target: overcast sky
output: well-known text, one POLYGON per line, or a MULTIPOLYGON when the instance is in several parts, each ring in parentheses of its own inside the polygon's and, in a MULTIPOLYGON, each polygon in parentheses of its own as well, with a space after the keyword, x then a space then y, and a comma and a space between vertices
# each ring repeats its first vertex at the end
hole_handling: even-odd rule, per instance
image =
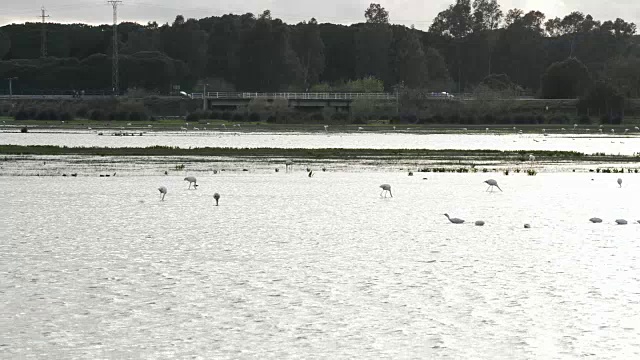
MULTIPOLYGON (((238 14, 249 12, 259 14, 265 9, 270 9, 273 17, 278 17, 289 23, 294 23, 314 17, 320 22, 326 22, 348 24, 364 21, 364 11, 372 0, 213 0, 124 0, 118 10, 118 20, 145 23, 153 20, 161 24, 167 22, 171 23, 177 14, 181 14, 186 18, 200 18, 231 13, 238 14)), ((95 24, 112 23, 112 8, 105 0, 0 0, 0 25, 39 20, 40 8, 44 6, 51 22, 69 23, 76 22, 95 24)), ((640 0, 499 0, 503 13, 512 8, 542 11, 548 17, 561 17, 575 10, 591 15, 597 20, 614 20, 618 17, 631 22, 640 23, 640 0)), ((379 2, 390 14, 390 22, 427 30, 437 13, 447 8, 454 0, 385 0, 379 2)))

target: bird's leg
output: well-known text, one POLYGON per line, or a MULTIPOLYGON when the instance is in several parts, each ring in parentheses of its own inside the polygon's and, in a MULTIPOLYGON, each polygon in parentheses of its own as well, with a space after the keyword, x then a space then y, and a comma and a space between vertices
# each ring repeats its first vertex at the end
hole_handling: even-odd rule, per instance
POLYGON ((485 190, 486 192, 490 190, 489 189, 491 188, 491 186, 487 186, 489 187, 485 190))
POLYGON ((389 193, 391 197, 393 197, 390 189, 389 192, 389 193))
POLYGON ((382 193, 383 194, 385 190, 382 190, 380 194, 381 198, 382 197, 382 193))

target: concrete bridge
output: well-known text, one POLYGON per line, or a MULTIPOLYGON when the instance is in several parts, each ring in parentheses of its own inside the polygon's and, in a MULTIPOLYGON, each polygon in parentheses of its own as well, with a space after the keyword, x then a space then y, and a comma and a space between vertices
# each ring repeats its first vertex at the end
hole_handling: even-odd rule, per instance
POLYGON ((207 92, 206 95, 202 93, 193 93, 189 95, 192 99, 203 99, 203 108, 238 107, 247 105, 254 99, 263 99, 267 102, 272 102, 278 99, 285 99, 290 107, 303 108, 318 108, 329 107, 338 109, 341 108, 348 108, 353 101, 360 99, 379 101, 396 102, 398 98, 397 94, 387 93, 304 93, 288 92, 270 93, 248 92, 207 92))

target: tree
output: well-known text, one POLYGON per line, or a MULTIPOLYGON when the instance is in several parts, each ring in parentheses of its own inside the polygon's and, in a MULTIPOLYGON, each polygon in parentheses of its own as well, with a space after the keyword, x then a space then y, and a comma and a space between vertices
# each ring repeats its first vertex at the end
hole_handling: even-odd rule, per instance
POLYGON ((389 62, 389 51, 392 40, 392 32, 388 24, 377 24, 360 24, 355 35, 356 61, 355 66, 355 73, 357 78, 362 78, 371 76, 384 80, 390 79, 389 62))
POLYGON ((503 14, 496 0, 473 0, 473 11, 474 31, 493 30, 497 30, 502 20, 503 14))
POLYGON ((364 16, 365 14, 366 23, 381 24, 389 24, 389 13, 379 4, 371 3, 365 11, 364 16))
POLYGON ((471 9, 470 0, 456 0, 456 3, 449 6, 449 8, 441 12, 437 15, 429 29, 430 32, 457 39, 461 39, 472 31, 473 25, 473 18, 471 14, 471 9))
POLYGON ((590 85, 591 80, 589 72, 585 65, 576 58, 569 58, 561 62, 554 63, 548 67, 542 77, 541 97, 548 99, 573 99, 581 96, 590 85))
POLYGON ((578 104, 578 108, 590 115, 604 116, 608 123, 615 123, 619 124, 624 112, 624 97, 610 84, 606 81, 598 80, 594 85, 589 88, 584 97, 581 98, 578 104))
POLYGON ((449 90, 451 81, 451 78, 444 58, 436 48, 428 47, 425 52, 425 58, 427 67, 428 81, 428 87, 434 91, 438 91, 449 90))
POLYGON ((394 83, 402 83, 410 88, 416 88, 425 86, 428 82, 428 71, 426 59, 420 40, 417 35, 415 30, 402 27, 395 32, 394 38, 394 43, 392 47, 393 54, 391 67, 394 71, 394 83))
POLYGON ((4 32, 0 31, 0 59, 1 61, 4 57, 9 51, 11 47, 11 43, 10 39, 4 32))
POLYGON ((610 85, 618 89, 622 94, 628 98, 640 98, 640 57, 634 56, 627 57, 617 57, 607 62, 606 69, 604 75, 610 85))
POLYGON ((321 38, 316 18, 312 18, 308 23, 304 22, 298 24, 292 31, 291 38, 292 46, 296 53, 301 63, 303 84, 305 89, 318 82, 325 66, 324 44, 321 38))

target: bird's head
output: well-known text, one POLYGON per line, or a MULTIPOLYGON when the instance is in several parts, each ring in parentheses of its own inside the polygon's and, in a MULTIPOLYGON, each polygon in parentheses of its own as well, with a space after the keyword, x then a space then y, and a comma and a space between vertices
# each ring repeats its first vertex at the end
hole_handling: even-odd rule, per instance
POLYGON ((444 217, 445 215, 448 219, 449 217, 450 216, 446 213, 444 213, 444 217))

